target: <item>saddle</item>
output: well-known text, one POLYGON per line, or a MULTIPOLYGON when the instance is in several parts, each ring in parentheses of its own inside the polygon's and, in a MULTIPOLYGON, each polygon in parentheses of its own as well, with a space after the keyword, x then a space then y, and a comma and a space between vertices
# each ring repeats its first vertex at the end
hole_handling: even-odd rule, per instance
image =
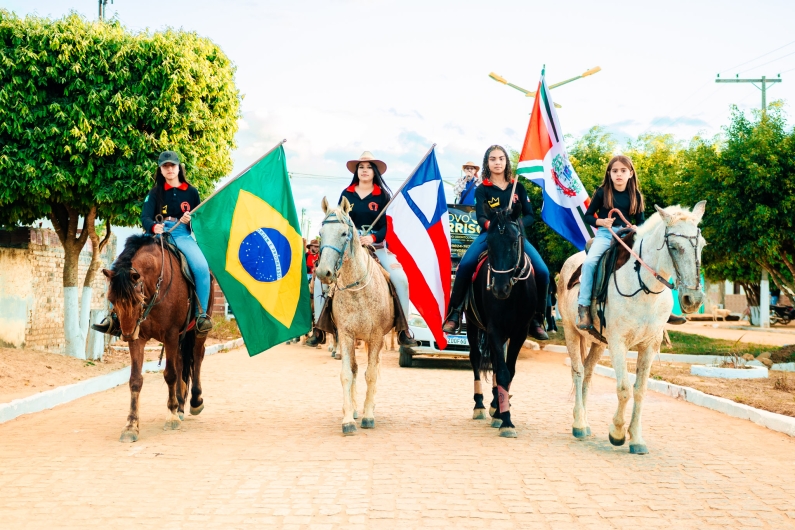
MULTIPOLYGON (((172 237, 164 237, 163 242, 164 250, 172 254, 179 262, 182 275, 186 281, 188 289, 188 297, 190 304, 182 334, 186 333, 195 327, 196 321, 195 317, 199 304, 195 284, 195 280, 186 258, 173 241, 172 237)), ((209 308, 203 308, 206 313, 209 308)), ((213 278, 211 273, 211 285, 213 278)))
MULTIPOLYGON (((609 282, 616 271, 626 264, 630 257, 630 253, 613 238, 609 248, 601 257, 594 272, 594 277, 591 300, 591 313, 593 322, 599 322, 599 331, 594 328, 588 331, 598 340, 607 343, 602 333, 606 327, 604 312, 607 303, 609 282)), ((571 290, 576 285, 581 282, 582 264, 577 267, 568 282, 567 289, 571 290)), ((618 233, 622 240, 630 248, 634 245, 635 232, 626 233, 626 229, 622 229, 618 233)), ((593 238, 586 243, 586 251, 590 250, 593 238)))
MULTIPOLYGON (((368 247, 371 256, 375 261, 384 277, 390 290, 390 294, 393 301, 394 315, 394 329, 396 333, 409 330, 407 316, 404 314, 395 289, 390 280, 390 275, 383 267, 377 258, 373 249, 368 247)), ((317 329, 337 335, 337 327, 333 317, 333 296, 336 290, 333 284, 329 289, 327 296, 315 326, 317 329)))

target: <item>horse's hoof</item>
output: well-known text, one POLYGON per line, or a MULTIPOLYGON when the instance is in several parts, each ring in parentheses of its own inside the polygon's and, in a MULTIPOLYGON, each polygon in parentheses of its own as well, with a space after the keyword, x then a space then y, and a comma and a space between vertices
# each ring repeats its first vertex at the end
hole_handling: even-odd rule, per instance
POLYGON ((341 360, 342 356, 340 355, 342 354, 336 353, 335 352, 334 357, 337 360, 341 360))
POLYGON ((612 434, 608 434, 609 439, 610 443, 614 446, 622 446, 625 442, 625 438, 617 439, 613 438, 612 434))
POLYGON ((361 427, 364 429, 373 429, 375 424, 375 422, 374 418, 363 418, 361 423, 361 427))
POLYGON ((630 444, 629 450, 630 448, 630 454, 634 454, 643 455, 648 454, 648 450, 646 445, 642 444, 630 444))
POLYGON ((167 420, 164 425, 164 430, 176 430, 180 428, 181 422, 180 421, 176 419, 171 419, 173 420, 167 420))
MULTIPOLYGON (((197 407, 195 407, 191 406, 189 410, 191 415, 196 415, 200 414, 203 410, 205 405, 203 403, 197 407)), ((179 418, 182 419, 182 418, 183 417, 179 418)))
POLYGON ((589 428, 582 429, 580 428, 572 428, 572 433, 574 437, 579 439, 583 439, 590 435, 589 428))
POLYGON ((474 409, 472 418, 475 420, 480 420, 487 419, 485 409, 474 409))
POLYGON ((489 410, 489 416, 493 418, 496 414, 497 410, 495 407, 490 407, 489 410))
POLYGON ((184 420, 184 411, 182 411, 178 413, 178 416, 181 422, 182 421, 184 420))
POLYGON ((499 436, 501 437, 508 438, 517 438, 517 433, 515 427, 501 427, 499 432, 499 436))
POLYGON ((344 436, 350 436, 356 434, 357 431, 356 424, 352 422, 351 423, 343 424, 342 428, 344 436))
POLYGON ((134 431, 128 430, 124 430, 121 435, 119 441, 123 443, 131 443, 136 442, 138 438, 138 434, 134 431))
POLYGON ((500 428, 503 422, 501 419, 497 418, 492 418, 491 427, 494 428, 500 428))

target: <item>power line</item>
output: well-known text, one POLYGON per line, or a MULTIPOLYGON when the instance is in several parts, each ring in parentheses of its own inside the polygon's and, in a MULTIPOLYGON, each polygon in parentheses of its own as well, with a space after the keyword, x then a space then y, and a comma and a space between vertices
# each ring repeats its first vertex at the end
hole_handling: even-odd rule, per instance
POLYGON ((720 73, 724 73, 735 69, 755 61, 761 58, 771 54, 777 51, 787 47, 794 43, 795 41, 792 41, 782 46, 748 61, 742 63, 727 69, 721 71, 720 73))
POLYGON ((788 54, 777 58, 767 62, 760 65, 755 66, 751 68, 741 72, 740 71, 738 75, 761 67, 777 61, 795 54, 795 52, 792 52, 788 54))

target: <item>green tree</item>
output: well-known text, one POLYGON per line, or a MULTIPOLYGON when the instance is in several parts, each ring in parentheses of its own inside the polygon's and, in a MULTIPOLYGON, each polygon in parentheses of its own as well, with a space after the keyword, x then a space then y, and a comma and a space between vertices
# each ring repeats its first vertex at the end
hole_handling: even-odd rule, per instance
POLYGON ((679 169, 681 153, 683 148, 682 143, 674 138, 673 134, 642 134, 635 140, 629 140, 623 154, 629 156, 633 161, 644 198, 646 208, 644 212, 647 218, 655 213, 654 204, 664 207, 677 203, 672 199, 671 188, 672 184, 676 179, 676 175, 679 169))
POLYGON ((97 220, 126 226, 137 225, 143 199, 152 185, 157 154, 164 149, 178 150, 187 166, 189 179, 203 196, 212 190, 215 183, 232 169, 231 153, 239 112, 240 95, 234 84, 234 66, 216 44, 191 32, 177 31, 131 33, 118 23, 93 23, 73 14, 58 20, 34 17, 21 18, 0 9, 0 180, 0 226, 23 224, 45 216, 51 220, 65 250, 64 284, 67 355, 84 356, 84 335, 79 326, 77 312, 78 256, 89 237, 96 251, 100 243, 94 227, 97 220))

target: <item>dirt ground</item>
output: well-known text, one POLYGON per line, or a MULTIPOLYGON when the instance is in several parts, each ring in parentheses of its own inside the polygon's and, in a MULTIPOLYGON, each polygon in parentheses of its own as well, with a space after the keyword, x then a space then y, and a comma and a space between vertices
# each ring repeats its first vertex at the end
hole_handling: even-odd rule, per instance
MULTIPOLYGON (((770 371, 768 379, 738 380, 699 377, 690 374, 690 365, 685 363, 655 362, 652 367, 650 377, 654 379, 662 380, 679 385, 694 388, 708 394, 728 399, 760 409, 789 416, 795 417, 795 374, 777 371, 770 371)), ((635 374, 636 366, 634 361, 628 360, 628 370, 635 374)), ((601 360, 601 364, 611 367, 610 360, 601 360)))
MULTIPOLYGON (((86 361, 57 354, 25 349, 0 348, 0 403, 5 403, 57 387, 71 384, 129 366, 130 360, 128 350, 110 347, 102 361, 86 361)), ((159 348, 145 350, 145 361, 158 360, 159 348)), ((207 346, 224 342, 227 340, 209 337, 206 342, 207 346)), ((156 341, 150 341, 147 346, 151 349, 160 345, 156 341)), ((126 348, 126 342, 118 341, 113 346, 126 348)))

